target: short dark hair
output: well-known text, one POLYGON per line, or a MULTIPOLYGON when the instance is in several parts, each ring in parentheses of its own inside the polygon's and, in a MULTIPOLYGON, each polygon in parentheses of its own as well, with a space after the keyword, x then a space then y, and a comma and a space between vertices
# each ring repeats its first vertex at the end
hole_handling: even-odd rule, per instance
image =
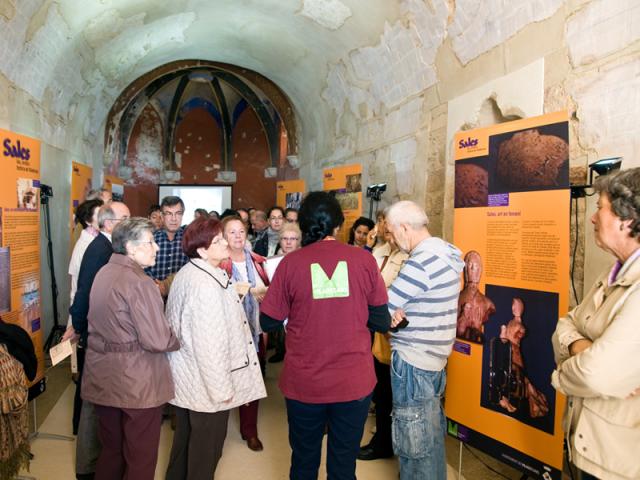
POLYGON ((162 212, 161 206, 158 204, 153 204, 155 205, 151 205, 148 210, 147 216, 149 216, 153 213, 157 211, 162 212))
POLYGON ((284 214, 286 218, 286 214, 293 212, 298 213, 298 209, 289 207, 285 209, 284 214))
POLYGON ((303 200, 301 206, 299 213, 299 224, 303 235, 302 240, 302 245, 305 246, 323 239, 328 236, 332 235, 335 228, 340 227, 344 222, 344 215, 339 203, 334 195, 327 192, 319 191, 315 191, 307 194, 303 200))
POLYGON ((75 223, 81 225, 83 229, 87 228, 91 222, 95 209, 100 207, 103 205, 103 201, 99 199, 94 199, 90 200, 87 200, 79 204, 75 212, 75 223))
POLYGON ((198 248, 207 248, 211 245, 212 239, 222 232, 222 223, 217 219, 209 217, 208 218, 200 217, 195 220, 188 225, 184 232, 182 240, 182 248, 185 255, 190 258, 199 258, 198 248))
POLYGON ((238 211, 228 208, 223 211, 223 212, 220 216, 220 220, 222 220, 228 217, 232 216, 239 217, 238 211))
POLYGON ((184 203, 180 197, 176 196, 165 196, 162 200, 160 206, 161 209, 166 206, 167 207, 172 207, 179 204, 184 211, 184 207, 185 209, 184 203))
POLYGON ((349 237, 348 244, 353 245, 355 241, 355 231, 359 226, 363 225, 367 226, 370 230, 375 227, 375 223, 368 218, 364 217, 359 217, 352 226, 349 231, 349 237))
POLYGON ((274 206, 270 208, 267 213, 267 218, 270 218, 273 211, 278 210, 280 211, 283 217, 285 216, 285 212, 283 208, 278 206, 274 206))

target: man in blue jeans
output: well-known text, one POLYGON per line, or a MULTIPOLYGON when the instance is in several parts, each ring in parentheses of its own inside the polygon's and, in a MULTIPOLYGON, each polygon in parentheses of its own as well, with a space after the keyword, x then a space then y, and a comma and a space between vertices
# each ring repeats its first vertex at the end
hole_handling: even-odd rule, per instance
POLYGON ((393 414, 392 435, 394 450, 399 457, 401 480, 446 480, 447 474, 444 446, 445 418, 441 403, 446 383, 445 366, 455 341, 458 298, 460 290, 460 275, 464 266, 459 249, 441 239, 431 236, 427 228, 428 218, 423 209, 413 202, 401 201, 391 206, 387 215, 387 227, 399 248, 408 253, 409 257, 389 290, 389 307, 395 325, 405 317, 409 324, 392 335, 391 381, 393 394, 393 414))

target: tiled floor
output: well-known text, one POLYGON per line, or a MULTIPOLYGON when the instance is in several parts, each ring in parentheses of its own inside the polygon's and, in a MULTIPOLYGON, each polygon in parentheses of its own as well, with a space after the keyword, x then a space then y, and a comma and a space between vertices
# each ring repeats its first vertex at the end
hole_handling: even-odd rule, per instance
MULTIPOLYGON (((223 456, 216 472, 216 480, 236 480, 240 479, 263 480, 283 480, 288 478, 290 451, 287 438, 287 424, 283 398, 276 386, 280 365, 270 365, 266 380, 269 397, 260 402, 259 432, 266 449, 262 452, 251 452, 240 438, 237 412, 231 415, 223 456)), ((42 480, 68 480, 74 478, 75 441, 54 440, 42 437, 33 439, 32 450, 34 456, 29 473, 23 473, 42 480)), ((51 382, 61 383, 64 390, 40 426, 40 432, 71 435, 71 416, 74 385, 70 383, 64 389, 67 373, 63 370, 49 373, 49 389, 39 401, 43 408, 38 407, 39 412, 47 408, 47 401, 51 403, 49 396, 55 395, 56 389, 51 382)), ((360 480, 398 479, 397 459, 388 459, 367 462, 359 461, 357 465, 357 475, 360 480)), ((478 480, 500 478, 463 449, 463 479, 478 480)), ((163 479, 173 435, 168 422, 164 422, 162 431, 155 479, 163 479)), ((457 479, 459 444, 447 437, 447 455, 449 463, 449 479, 457 479)), ((519 479, 522 474, 485 456, 480 457, 508 478, 519 479)), ((370 437, 375 420, 370 416, 365 431, 365 438, 370 437)), ((326 478, 326 471, 322 465, 319 478, 326 478)))

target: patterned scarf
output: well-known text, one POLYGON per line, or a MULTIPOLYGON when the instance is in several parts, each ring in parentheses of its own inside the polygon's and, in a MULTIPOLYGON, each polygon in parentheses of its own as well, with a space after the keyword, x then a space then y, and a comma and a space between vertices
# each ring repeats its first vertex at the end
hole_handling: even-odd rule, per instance
MULTIPOLYGON (((262 332, 260 327, 257 313, 259 308, 258 303, 251 293, 248 292, 243 299, 243 307, 248 320, 254 341, 257 350, 259 342, 258 341, 258 337, 262 332)), ((251 287, 256 287, 256 272, 250 252, 246 247, 244 250, 247 280, 251 287)), ((243 281, 237 266, 236 264, 232 262, 232 280, 236 282, 243 281)))

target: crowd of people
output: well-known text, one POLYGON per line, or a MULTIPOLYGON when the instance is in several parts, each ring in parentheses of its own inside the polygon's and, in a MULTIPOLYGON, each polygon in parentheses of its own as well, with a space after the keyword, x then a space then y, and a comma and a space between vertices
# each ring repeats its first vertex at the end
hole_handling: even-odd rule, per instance
MULTIPOLYGON (((132 217, 126 205, 108 198, 90 199, 78 206, 75 219, 83 229, 68 268, 72 279, 70 323, 64 339, 78 340, 78 377, 73 430, 77 434, 76 469, 77 479, 153 479, 163 414, 175 416, 175 430, 166 479, 212 479, 222 455, 230 410, 239 409, 241 435, 252 452, 264 449, 258 430, 259 401, 267 395, 263 378, 267 363, 285 360, 278 382, 286 403, 291 450, 290 479, 317 479, 323 436, 327 435, 327 471, 329 479, 355 479, 356 460, 368 461, 398 455, 401 479, 446 479, 444 395, 447 359, 454 345, 461 275, 465 266, 460 250, 429 232, 426 212, 413 201, 400 201, 377 214, 375 222, 361 216, 350 229, 348 245, 336 240, 345 220, 338 201, 326 191, 306 194, 299 210, 275 206, 266 211, 249 208, 215 212, 199 207, 192 223, 183 226, 184 204, 179 197, 166 197, 149 209, 148 218, 132 217), (372 400, 375 404, 376 431, 369 443, 362 444, 364 426, 372 400), (276 349, 267 361, 268 342, 276 349)), ((593 478, 632 478, 639 473, 630 453, 638 436, 640 370, 628 362, 640 343, 635 324, 640 247, 640 168, 603 178, 595 187, 600 194, 599 210, 593 218, 597 244, 617 257, 616 266, 599 280, 584 302, 559 322, 553 341, 558 363, 552 384, 570 398, 566 427, 573 462, 593 478), (605 447, 593 437, 606 434, 608 445, 616 445, 614 454, 592 456, 586 452, 605 447)))

